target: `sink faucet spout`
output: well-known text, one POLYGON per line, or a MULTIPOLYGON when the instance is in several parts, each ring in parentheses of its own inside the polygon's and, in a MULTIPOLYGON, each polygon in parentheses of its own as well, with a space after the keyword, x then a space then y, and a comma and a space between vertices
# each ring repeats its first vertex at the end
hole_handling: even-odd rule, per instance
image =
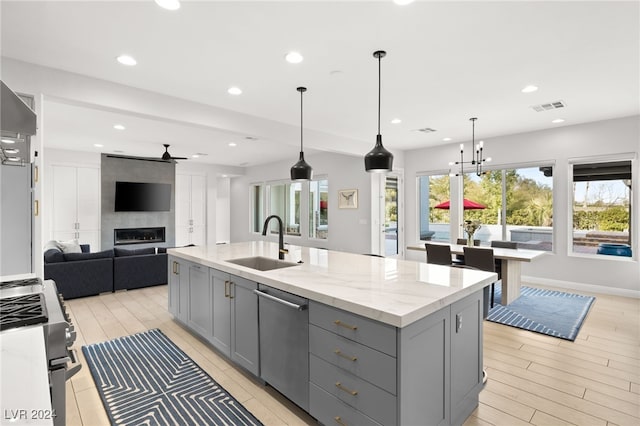
POLYGON ((288 253, 288 250, 284 248, 283 229, 283 224, 282 220, 279 216, 275 215, 270 215, 272 216, 267 217, 264 223, 263 227, 262 236, 266 236, 268 228, 268 225, 271 219, 277 219, 279 227, 279 259, 284 260, 285 253, 288 253))

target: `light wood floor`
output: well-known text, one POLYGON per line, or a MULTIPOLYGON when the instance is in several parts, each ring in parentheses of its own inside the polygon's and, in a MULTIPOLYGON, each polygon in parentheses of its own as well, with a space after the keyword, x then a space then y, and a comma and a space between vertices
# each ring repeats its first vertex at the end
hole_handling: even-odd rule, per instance
MULTIPOLYGON (((464 426, 481 425, 640 425, 640 300, 620 297, 596 295, 596 299, 575 343, 488 322, 484 323, 484 362, 489 379, 480 396, 480 404, 464 426)), ((76 349, 82 358, 81 346, 156 328, 161 330, 250 411, 266 425, 293 425, 316 424, 314 420, 269 387, 265 387, 241 372, 201 341, 175 322, 167 310, 167 285, 66 301, 78 334, 76 349)), ((110 424, 85 361, 82 370, 67 383, 67 425, 99 426, 110 424)))

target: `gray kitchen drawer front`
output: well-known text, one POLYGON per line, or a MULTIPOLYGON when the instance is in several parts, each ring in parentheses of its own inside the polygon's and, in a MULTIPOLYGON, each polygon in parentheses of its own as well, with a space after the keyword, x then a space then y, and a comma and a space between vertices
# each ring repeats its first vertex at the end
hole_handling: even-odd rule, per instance
POLYGON ((309 319, 310 323, 342 336, 383 352, 394 357, 396 356, 396 328, 392 326, 335 308, 316 302, 310 302, 309 307, 309 319))
POLYGON ((310 355, 310 381, 329 393, 366 415, 386 426, 396 426, 396 397, 388 392, 313 355, 310 355))
POLYGON ((381 426, 381 425, 365 415, 336 398, 312 383, 310 383, 310 414, 318 420, 318 422, 326 426, 381 426))
POLYGON ((309 352, 336 366, 340 367, 361 378, 395 395, 396 391, 396 358, 340 336, 314 325, 309 325, 309 352))

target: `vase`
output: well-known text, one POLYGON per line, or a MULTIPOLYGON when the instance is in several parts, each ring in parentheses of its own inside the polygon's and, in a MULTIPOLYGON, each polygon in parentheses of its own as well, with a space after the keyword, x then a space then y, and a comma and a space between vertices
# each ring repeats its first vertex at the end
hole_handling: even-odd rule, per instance
POLYGON ((467 242, 467 246, 472 247, 474 246, 474 243, 473 234, 468 234, 467 242))

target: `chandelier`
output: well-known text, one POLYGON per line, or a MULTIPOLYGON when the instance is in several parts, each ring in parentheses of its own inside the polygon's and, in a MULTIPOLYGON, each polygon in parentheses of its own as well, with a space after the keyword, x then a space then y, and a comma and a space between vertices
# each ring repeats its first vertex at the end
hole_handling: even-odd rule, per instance
POLYGON ((475 146, 475 150, 472 154, 470 161, 464 161, 464 144, 460 144, 460 161, 449 162, 449 166, 460 165, 460 172, 455 174, 450 171, 450 176, 461 176, 465 174, 464 164, 472 165, 471 170, 475 167, 475 172, 477 176, 480 176, 487 173, 483 169, 483 163, 491 161, 491 157, 484 158, 483 149, 483 141, 479 141, 478 145, 475 142, 475 126, 476 116, 469 119, 472 123, 472 150, 475 146))

